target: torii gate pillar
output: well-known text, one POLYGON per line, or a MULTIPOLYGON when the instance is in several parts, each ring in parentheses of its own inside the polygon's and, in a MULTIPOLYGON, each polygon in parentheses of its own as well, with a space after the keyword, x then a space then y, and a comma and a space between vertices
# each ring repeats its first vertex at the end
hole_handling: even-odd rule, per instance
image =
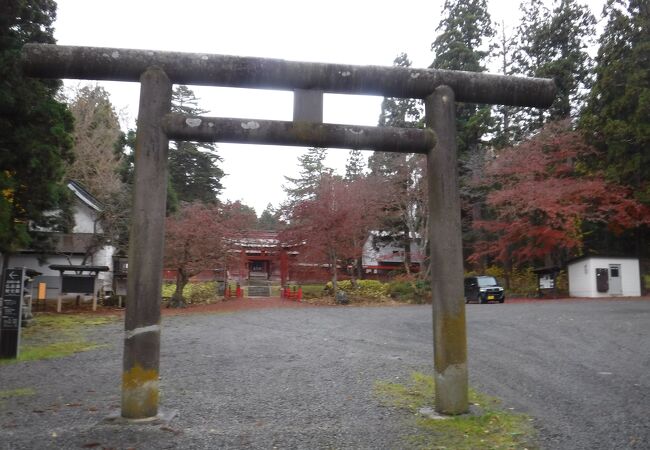
POLYGON ((425 125, 436 133, 436 145, 427 152, 427 170, 429 205, 429 232, 433 318, 435 390, 435 408, 438 413, 453 415, 468 412, 468 381, 464 289, 463 278, 464 274, 462 248, 460 199, 457 164, 455 105, 454 90, 444 85, 438 87, 425 101, 425 125))
POLYGON ((140 78, 141 87, 136 139, 134 188, 131 221, 129 252, 128 302, 126 303, 122 388, 121 416, 128 419, 138 419, 156 417, 158 413, 161 298, 167 182, 169 141, 162 128, 162 119, 171 109, 172 84, 163 70, 153 66, 144 72, 140 78))

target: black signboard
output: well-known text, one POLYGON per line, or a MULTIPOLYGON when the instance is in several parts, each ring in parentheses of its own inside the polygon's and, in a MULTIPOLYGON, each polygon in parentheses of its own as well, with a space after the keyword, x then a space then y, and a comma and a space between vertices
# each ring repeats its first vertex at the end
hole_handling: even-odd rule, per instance
POLYGON ((21 320, 21 311, 23 296, 24 274, 24 268, 5 269, 5 281, 3 286, 2 305, 0 312, 0 358, 16 358, 18 354, 20 336, 21 320))
POLYGON ((95 275, 78 275, 62 274, 62 283, 61 292, 66 293, 82 293, 92 295, 95 289, 95 275))

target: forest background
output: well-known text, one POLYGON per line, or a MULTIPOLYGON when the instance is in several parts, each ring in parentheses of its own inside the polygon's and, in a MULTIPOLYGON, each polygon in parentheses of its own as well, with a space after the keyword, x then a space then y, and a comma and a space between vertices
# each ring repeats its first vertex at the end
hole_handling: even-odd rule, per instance
MULTIPOLYGON (((432 68, 483 72, 496 67, 503 74, 554 78, 559 96, 549 110, 462 104, 457 106, 457 130, 461 184, 464 253, 468 270, 497 269, 504 274, 541 266, 562 266, 571 258, 586 254, 621 254, 639 257, 647 274, 650 249, 650 6, 642 0, 609 0, 601 14, 574 0, 523 0, 517 27, 492 22, 486 0, 445 0, 432 44, 432 68), (602 21, 602 32, 596 37, 596 15, 602 21), (588 49, 598 47, 595 58, 590 57, 588 49)), ((55 1, 10 1, 0 24, 0 168, 0 252, 5 256, 26 247, 48 249, 48 235, 37 230, 70 228, 70 199, 63 182, 74 178, 103 203, 102 234, 93 245, 110 242, 123 251, 127 247, 134 130, 123 130, 107 90, 97 85, 81 86, 74 91, 61 91, 61 84, 23 78, 18 65, 19 48, 26 42, 54 42, 55 1)), ((216 146, 178 141, 170 147, 169 226, 187 216, 188 208, 203 208, 223 239, 246 228, 278 229, 285 240, 310 243, 309 250, 301 252, 305 261, 358 265, 363 242, 371 231, 381 230, 379 238, 398 242, 406 250, 414 243, 428 249, 425 166, 421 156, 373 152, 366 161, 363 153, 351 151, 343 175, 326 166, 327 149, 309 149, 299 157, 299 174, 286 174, 284 203, 269 206, 257 217, 254 209, 239 202, 221 201, 223 161, 216 146)), ((378 126, 422 127, 422 105, 419 101, 385 98, 382 103, 378 126)), ((186 86, 175 86, 174 110, 204 114, 194 92, 186 86)), ((187 231, 177 238, 169 231, 168 248, 189 242, 187 231)), ((397 54, 393 64, 406 67, 412 65, 407 54, 397 54)), ((427 279, 431 272, 425 254, 424 267, 416 276, 427 279)), ((410 273, 409 251, 404 257, 404 272, 410 273)), ((201 259, 212 264, 223 251, 201 259)))

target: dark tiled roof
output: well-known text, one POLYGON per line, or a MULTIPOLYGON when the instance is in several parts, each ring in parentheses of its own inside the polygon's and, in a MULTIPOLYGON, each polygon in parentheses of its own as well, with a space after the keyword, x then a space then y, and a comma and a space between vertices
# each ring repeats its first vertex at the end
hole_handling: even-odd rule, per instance
POLYGON ((94 235, 91 233, 76 233, 72 234, 63 234, 59 235, 56 243, 55 250, 56 252, 67 253, 76 253, 83 254, 92 243, 94 235))
MULTIPOLYGON (((52 237, 54 240, 54 247, 52 251, 48 253, 85 254, 87 248, 89 248, 95 235, 91 233, 76 233, 72 234, 56 233, 52 233, 52 237)), ((21 253, 34 253, 34 250, 27 249, 25 250, 21 250, 21 253)))
POLYGON ((84 203, 92 209, 99 211, 102 209, 101 203, 91 194, 78 182, 71 179, 67 184, 68 188, 73 191, 78 198, 84 203))

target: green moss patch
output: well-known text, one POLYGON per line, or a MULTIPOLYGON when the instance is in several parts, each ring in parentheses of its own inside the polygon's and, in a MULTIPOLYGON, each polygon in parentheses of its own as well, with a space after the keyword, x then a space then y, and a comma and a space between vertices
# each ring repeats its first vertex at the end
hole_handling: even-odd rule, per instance
POLYGON ((117 316, 101 316, 77 314, 63 314, 41 313, 35 316, 34 324, 26 329, 21 330, 21 341, 19 357, 13 360, 0 360, 0 364, 9 364, 18 362, 65 357, 75 353, 86 351, 102 347, 103 346, 89 340, 88 336, 93 328, 102 325, 118 320, 117 316))
POLYGON ((35 395, 35 390, 30 388, 18 388, 20 389, 6 390, 0 391, 0 400, 16 397, 21 397, 35 395))
POLYGON ((19 389, 5 390, 0 390, 0 407, 5 407, 5 400, 12 398, 31 396, 36 394, 35 390, 30 388, 17 388, 19 389))
POLYGON ((410 382, 406 384, 387 382, 376 382, 374 389, 376 395, 384 405, 406 410, 411 413, 418 430, 418 434, 405 437, 405 446, 410 448, 431 449, 536 449, 536 433, 528 416, 500 409, 499 401, 495 398, 470 390, 470 401, 477 412, 470 414, 439 419, 435 419, 420 413, 423 408, 432 408, 435 401, 435 383, 433 377, 417 372, 412 374, 410 382))

